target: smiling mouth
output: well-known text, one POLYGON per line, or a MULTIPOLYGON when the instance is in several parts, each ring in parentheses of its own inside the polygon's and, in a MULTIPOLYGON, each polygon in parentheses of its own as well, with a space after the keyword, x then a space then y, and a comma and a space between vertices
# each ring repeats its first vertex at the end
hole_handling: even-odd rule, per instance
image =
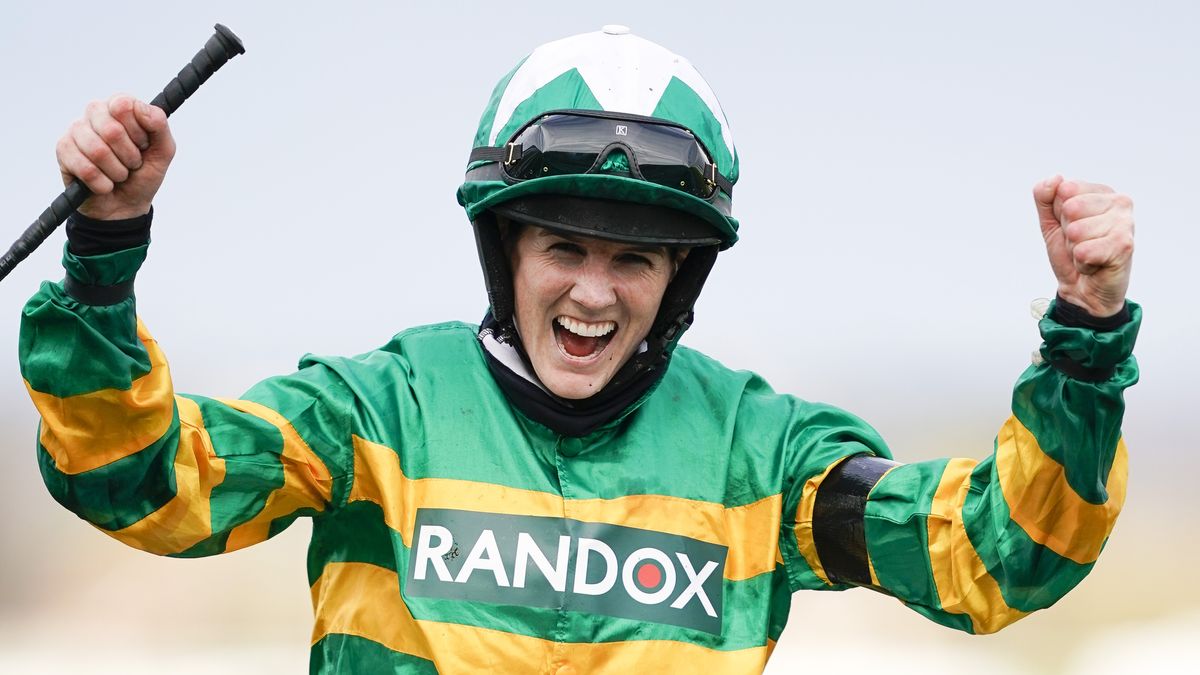
POLYGON ((569 356, 576 358, 585 358, 597 355, 604 350, 619 329, 615 321, 586 322, 563 315, 556 318, 553 323, 554 334, 561 349, 569 356))

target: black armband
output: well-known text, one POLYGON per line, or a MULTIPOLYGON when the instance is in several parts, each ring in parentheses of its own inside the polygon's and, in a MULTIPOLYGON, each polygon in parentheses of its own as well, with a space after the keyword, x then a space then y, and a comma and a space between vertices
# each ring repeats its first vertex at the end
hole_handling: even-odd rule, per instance
POLYGON ((872 585, 866 545, 864 518, 868 494, 884 474, 899 463, 872 455, 857 455, 844 460, 825 477, 817 491, 813 515, 813 538, 821 564, 830 581, 865 586, 872 585))
POLYGON ((97 220, 83 215, 77 212, 71 215, 66 223, 68 250, 73 254, 79 256, 94 256, 142 246, 148 243, 153 213, 153 206, 146 214, 133 218, 113 220, 97 220))

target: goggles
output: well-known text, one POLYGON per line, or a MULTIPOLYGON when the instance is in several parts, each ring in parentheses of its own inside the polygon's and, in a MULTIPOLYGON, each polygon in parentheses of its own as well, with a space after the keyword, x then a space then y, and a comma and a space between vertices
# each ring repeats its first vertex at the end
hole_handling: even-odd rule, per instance
POLYGON ((472 150, 469 161, 493 161, 498 163, 506 182, 514 183, 549 176, 588 174, 627 173, 635 178, 678 190, 705 200, 713 200, 719 189, 732 196, 732 184, 720 174, 709 153, 693 133, 684 127, 658 119, 633 115, 582 110, 551 111, 535 119, 516 132, 510 141, 502 147, 478 147, 472 150))

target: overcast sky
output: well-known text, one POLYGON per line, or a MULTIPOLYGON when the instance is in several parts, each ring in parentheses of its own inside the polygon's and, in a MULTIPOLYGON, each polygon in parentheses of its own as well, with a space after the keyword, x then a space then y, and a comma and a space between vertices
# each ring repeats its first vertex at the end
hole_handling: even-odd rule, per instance
MULTIPOLYGON (((1145 305, 1146 319, 1137 350, 1145 380, 1130 392, 1126 429, 1133 469, 1127 513, 1089 584, 1119 595, 1151 545, 1162 578, 1189 576, 1194 524, 1180 537, 1200 461, 1195 451, 1198 363, 1196 158, 1200 155, 1200 9, 1188 2, 893 2, 481 3, 6 2, 0 12, 0 121, 6 146, 0 168, 1 247, 17 236, 59 191, 53 143, 89 100, 123 90, 151 99, 222 21, 241 36, 247 48, 171 118, 179 152, 157 201, 152 250, 136 286, 140 315, 164 347, 179 391, 234 397, 262 377, 291 370, 302 353, 359 353, 379 346, 404 327, 448 319, 479 320, 487 304, 469 225, 454 198, 479 117, 495 81, 539 43, 618 22, 690 59, 715 89, 731 122, 743 169, 733 210, 742 222, 741 243, 720 256, 685 342, 734 367, 758 370, 780 390, 846 407, 878 426, 902 461, 949 455, 984 457, 1007 412, 1011 386, 1039 341, 1028 302, 1055 293, 1029 191, 1036 181, 1055 172, 1111 185, 1135 198, 1138 233, 1131 297, 1145 305)), ((136 588, 143 574, 169 582, 181 565, 119 550, 51 502, 37 475, 33 445, 36 417, 21 384, 15 356, 19 309, 41 280, 62 278, 60 232, 0 285, 0 353, 0 464, 7 488, 1 496, 0 628, 13 621, 25 642, 51 644, 60 621, 95 631, 106 602, 159 594, 136 588), (100 556, 131 589, 115 592, 81 570, 79 555, 100 556)), ((240 561, 187 563, 188 574, 260 575, 279 560, 290 560, 285 612, 303 640, 307 621, 301 534, 290 533, 240 561)), ((1124 616, 1144 620, 1200 610, 1197 590, 1162 586, 1160 599, 1123 597, 1124 616)), ((1004 668, 1025 669, 1005 646, 1046 633, 1047 622, 974 648, 922 631, 916 645, 985 650, 1004 668)), ((144 614, 108 609, 119 625, 153 634, 155 604, 144 614)), ((199 621, 224 621, 244 610, 228 597, 199 621)), ((1061 616, 1096 624, 1076 642, 1094 639, 1111 625, 1064 608, 1061 616)), ((806 629, 793 626, 781 645, 800 644, 806 629)), ((875 614, 880 599, 845 604, 875 614)), ((848 613, 843 631, 864 625, 848 613)), ((904 615, 899 631, 924 620, 904 615)), ((844 605, 821 598, 822 612, 844 605)))

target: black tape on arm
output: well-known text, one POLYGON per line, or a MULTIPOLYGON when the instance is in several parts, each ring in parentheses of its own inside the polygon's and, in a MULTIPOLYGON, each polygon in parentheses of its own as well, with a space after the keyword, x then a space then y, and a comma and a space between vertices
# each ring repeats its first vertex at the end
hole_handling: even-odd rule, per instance
POLYGON ((818 488, 813 515, 813 536, 819 558, 829 579, 833 582, 872 586, 866 542, 864 518, 868 495, 880 478, 898 463, 883 458, 867 455, 858 455, 846 459, 833 469, 818 488))

